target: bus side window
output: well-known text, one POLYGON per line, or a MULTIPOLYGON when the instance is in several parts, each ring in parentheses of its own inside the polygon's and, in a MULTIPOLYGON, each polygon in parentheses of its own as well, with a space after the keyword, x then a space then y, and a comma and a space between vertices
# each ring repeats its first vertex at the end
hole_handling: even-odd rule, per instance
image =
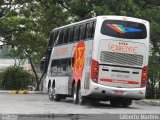
POLYGON ((71 58, 68 58, 67 62, 68 60, 67 64, 68 68, 67 66, 68 72, 69 73, 71 74, 72 68, 71 63, 72 65, 72 61, 71 58))
POLYGON ((86 23, 85 28, 85 34, 84 38, 87 39, 88 39, 88 35, 89 27, 89 23, 86 23))
POLYGON ((60 31, 56 31, 53 37, 53 40, 52 45, 54 46, 58 36, 59 32, 60 31))
POLYGON ((74 41, 79 41, 79 26, 75 26, 77 27, 74 27, 74 41))
POLYGON ((88 28, 88 38, 92 38, 92 28, 93 22, 90 22, 88 28))
POLYGON ((67 61, 68 60, 65 59, 61 60, 62 72, 63 70, 63 72, 67 70, 67 61))
POLYGON ((61 59, 57 60, 57 70, 58 74, 61 74, 62 70, 61 69, 62 65, 61 64, 61 60, 59 60, 61 59))
POLYGON ((60 30, 60 32, 58 40, 58 45, 62 44, 64 33, 63 29, 61 32, 60 30))
POLYGON ((69 39, 68 37, 69 41, 69 42, 73 42, 73 38, 74 34, 73 27, 69 29, 69 39))
POLYGON ((57 60, 52 60, 50 71, 52 76, 56 75, 57 73, 57 60))
POLYGON ((84 40, 85 31, 84 27, 86 27, 84 25, 80 25, 80 35, 79 33, 80 37, 79 39, 81 40, 84 40))
POLYGON ((57 31, 55 37, 54 36, 55 41, 53 45, 54 46, 56 46, 58 44, 60 33, 61 32, 57 31))
POLYGON ((96 25, 96 21, 94 21, 92 25, 91 39, 92 38, 94 38, 95 29, 96 25))
POLYGON ((66 29, 65 28, 64 33, 63 43, 68 43, 69 30, 70 29, 66 29))

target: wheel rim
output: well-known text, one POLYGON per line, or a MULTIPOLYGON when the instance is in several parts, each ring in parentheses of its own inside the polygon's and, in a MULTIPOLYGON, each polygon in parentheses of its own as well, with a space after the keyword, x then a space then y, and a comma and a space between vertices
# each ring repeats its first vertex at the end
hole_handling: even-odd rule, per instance
POLYGON ((55 88, 53 90, 53 98, 56 99, 55 88))
POLYGON ((79 89, 78 96, 79 102, 81 105, 82 101, 81 90, 82 89, 79 89))
POLYGON ((76 90, 74 88, 73 100, 76 101, 76 90))
POLYGON ((49 97, 51 100, 53 96, 52 93, 52 88, 49 88, 49 97))

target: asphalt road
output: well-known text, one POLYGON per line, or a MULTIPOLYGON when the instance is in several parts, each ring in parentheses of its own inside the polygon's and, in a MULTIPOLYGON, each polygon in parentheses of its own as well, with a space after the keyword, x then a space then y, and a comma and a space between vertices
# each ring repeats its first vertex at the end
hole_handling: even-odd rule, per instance
POLYGON ((88 120, 92 119, 93 120, 98 120, 95 118, 102 118, 100 119, 105 118, 104 120, 109 117, 110 119, 108 120, 115 120, 121 117, 123 117, 123 114, 160 114, 160 106, 154 106, 150 105, 140 102, 133 102, 133 104, 128 108, 119 108, 111 107, 109 103, 110 102, 105 102, 94 105, 86 105, 84 106, 76 105, 72 103, 72 99, 63 100, 60 102, 56 102, 50 101, 48 100, 48 96, 45 94, 8 94, 0 93, 0 111, 1 117, 0 115, 0 120, 6 120, 1 118, 3 118, 8 117, 4 115, 15 115, 15 116, 8 116, 11 117, 15 117, 15 119, 17 114, 18 115, 25 120, 28 120, 26 116, 30 115, 30 117, 35 118, 32 120, 40 120, 46 118, 49 120, 55 118, 54 120, 76 120, 77 120, 79 116, 81 118, 84 120, 88 120), (109 116, 111 114, 117 114, 112 116, 111 118, 109 116), (75 114, 81 114, 78 116, 75 114), (65 119, 64 118, 65 115, 65 119))

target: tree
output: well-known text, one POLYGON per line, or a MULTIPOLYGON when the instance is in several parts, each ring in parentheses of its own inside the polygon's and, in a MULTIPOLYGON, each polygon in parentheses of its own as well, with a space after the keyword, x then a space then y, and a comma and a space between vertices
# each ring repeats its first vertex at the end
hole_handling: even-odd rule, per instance
POLYGON ((60 7, 56 5, 58 4, 53 4, 51 0, 44 1, 28 0, 20 1, 22 0, 10 0, 6 1, 1 2, 1 9, 2 9, 0 21, 0 36, 3 38, 1 39, 5 44, 14 46, 13 52, 15 56, 21 59, 29 59, 33 71, 35 75, 37 86, 36 90, 40 89, 39 88, 40 81, 36 71, 36 68, 39 64, 40 59, 41 59, 46 51, 47 44, 47 40, 49 37, 50 31, 55 27, 63 25, 69 21, 68 17, 69 15, 60 7))
MULTIPOLYGON (((149 59, 149 64, 148 79, 149 77, 147 85, 146 97, 148 98, 151 98, 160 97, 159 94, 160 96, 160 93, 158 93, 157 95, 156 90, 157 92, 156 84, 158 81, 157 82, 158 78, 158 75, 160 71, 160 61, 159 63, 160 59, 160 56, 155 55, 151 55, 149 59)), ((160 90, 158 90, 159 92, 160 92, 160 90)))
POLYGON ((46 51, 47 44, 50 33, 54 28, 70 23, 81 20, 93 17, 99 15, 119 15, 135 17, 148 20, 151 24, 151 35, 152 55, 160 55, 160 29, 158 28, 160 25, 160 1, 158 0, 1 0, 0 3, 1 8, 0 9, 0 40, 4 42, 9 45, 15 46, 17 50, 15 50, 17 57, 22 58, 28 58, 32 64, 32 66, 37 82, 38 86, 38 77, 36 73, 35 65, 38 66, 38 62, 43 55, 46 51))
POLYGON ((37 22, 38 20, 36 14, 35 9, 38 9, 37 3, 34 2, 34 0, 25 1, 15 0, 14 1, 10 0, 9 1, 5 1, 1 6, 1 7, 3 10, 3 12, 0 21, 1 28, 0 29, 0 35, 5 43, 8 45, 10 45, 14 46, 14 53, 16 53, 15 55, 21 59, 29 59, 33 71, 35 75, 37 86, 37 91, 38 89, 39 80, 35 67, 35 63, 41 59, 45 51, 47 43, 47 39, 44 33, 41 32, 41 27, 39 23, 37 22))

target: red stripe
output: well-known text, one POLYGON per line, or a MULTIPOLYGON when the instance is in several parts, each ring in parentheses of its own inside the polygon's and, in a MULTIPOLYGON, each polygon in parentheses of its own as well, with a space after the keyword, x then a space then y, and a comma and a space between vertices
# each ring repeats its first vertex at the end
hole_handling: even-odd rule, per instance
POLYGON ((106 25, 117 32, 122 33, 124 32, 121 31, 111 24, 106 24, 106 25))
POLYGON ((139 82, 132 81, 122 80, 118 80, 106 79, 100 79, 100 81, 108 82, 115 83, 130 84, 139 84, 139 82))

